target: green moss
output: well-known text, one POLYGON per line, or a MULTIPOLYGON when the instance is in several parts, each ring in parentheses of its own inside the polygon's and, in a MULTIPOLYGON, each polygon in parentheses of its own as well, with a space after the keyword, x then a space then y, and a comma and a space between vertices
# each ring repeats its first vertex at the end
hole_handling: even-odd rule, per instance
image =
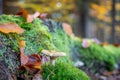
MULTIPOLYGON (((110 71, 111 70, 113 69, 116 62, 119 62, 120 52, 120 48, 116 48, 112 46, 108 46, 104 47, 100 45, 96 44, 92 42, 91 41, 91 46, 88 48, 84 48, 81 46, 81 42, 80 39, 76 38, 72 38, 65 33, 62 28, 61 25, 56 22, 52 20, 51 19, 51 24, 53 27, 53 29, 49 26, 44 25, 44 22, 38 18, 34 19, 32 23, 27 23, 25 19, 25 18, 19 16, 11 15, 1 15, 0 18, 0 24, 4 23, 13 22, 17 23, 18 25, 24 29, 25 29, 25 32, 23 34, 19 35, 14 33, 6 34, 0 33, 0 37, 1 35, 3 40, 2 39, 1 43, 7 43, 7 46, 11 46, 10 47, 13 53, 15 52, 19 53, 19 49, 18 42, 19 39, 22 39, 26 41, 25 54, 29 55, 35 53, 40 53, 41 49, 54 50, 65 52, 67 53, 67 56, 64 58, 59 58, 60 61, 69 62, 70 62, 70 58, 71 54, 70 53, 74 54, 71 56, 75 58, 72 60, 77 61, 74 59, 79 59, 83 61, 84 62, 86 67, 90 67, 88 66, 92 63, 94 64, 93 66, 95 69, 97 64, 103 65, 107 64, 106 68, 107 67, 110 71)), ((2 44, 3 45, 1 49, 0 47, 0 57, 3 57, 6 51, 6 46, 2 44)))
POLYGON ((32 24, 31 23, 27 23, 25 19, 25 18, 19 16, 11 15, 1 15, 0 18, 0 24, 5 23, 14 22, 18 24, 18 25, 26 30, 28 30, 32 29, 32 24))
POLYGON ((90 78, 82 71, 74 67, 74 66, 64 62, 57 62, 55 66, 51 66, 51 65, 47 63, 42 66, 43 74, 42 72, 43 78, 45 80, 90 80, 90 78))
POLYGON ((107 46, 104 46, 104 50, 105 48, 108 52, 109 53, 112 55, 116 62, 119 62, 120 58, 120 47, 115 47, 111 45, 107 46))
MULTIPOLYGON (((69 47, 71 43, 70 37, 61 29, 57 29, 59 28, 55 22, 54 21, 52 22, 54 25, 54 32, 50 32, 50 29, 49 31, 48 26, 44 25, 42 21, 36 18, 37 19, 34 19, 32 23, 27 23, 23 17, 11 15, 4 15, 0 16, 0 23, 4 23, 13 22, 17 23, 19 26, 25 29, 25 31, 24 33, 20 35, 14 34, 10 34, 4 35, 3 39, 5 39, 8 45, 9 45, 13 52, 11 53, 18 52, 19 54, 18 48, 19 50, 18 41, 20 39, 24 40, 26 41, 25 54, 29 55, 35 53, 39 52, 42 49, 54 50, 66 52, 68 57, 64 58, 63 57, 56 60, 61 61, 62 61, 65 63, 57 63, 55 67, 51 66, 48 64, 47 64, 42 67, 43 70, 44 80, 46 76, 49 76, 49 72, 46 70, 49 69, 54 70, 55 68, 55 74, 57 75, 52 75, 52 77, 50 76, 51 77, 50 80, 82 80, 89 80, 88 76, 83 72, 76 68, 74 66, 67 63, 67 65, 65 62, 70 62, 69 59, 70 61, 69 55, 70 47, 69 47), (63 72, 64 69, 64 74, 63 72)), ((9 57, 6 58, 8 59, 4 58, 6 59, 5 62, 8 63, 11 68, 14 66, 14 63, 11 63, 13 59, 12 59, 9 57)), ((0 53, 1 55, 2 56, 7 53, 7 49, 6 51, 2 50, 3 52, 4 53, 0 53)))
POLYGON ((18 41, 16 37, 17 36, 19 35, 15 34, 6 34, 0 33, 0 44, 2 49, 1 50, 3 49, 2 53, 4 53, 6 49, 7 46, 11 48, 13 52, 18 52, 18 47, 19 49, 18 43, 18 41))
MULTIPOLYGON (((70 42, 70 38, 61 28, 60 30, 56 28, 54 29, 54 33, 50 32, 50 29, 49 31, 48 26, 44 25, 42 21, 36 18, 37 19, 34 19, 32 23, 27 23, 25 19, 25 18, 19 16, 9 15, 3 15, 1 16, 0 17, 0 24, 4 23, 13 22, 17 23, 19 26, 25 29, 25 32, 23 34, 19 35, 15 33, 6 34, 0 33, 3 37, 1 38, 5 40, 2 42, 6 42, 8 44, 4 47, 6 47, 10 46, 9 47, 11 51, 10 53, 12 54, 13 54, 12 56, 16 53, 20 54, 19 53, 19 49, 18 40, 21 39, 25 41, 26 41, 25 52, 25 54, 29 55, 35 53, 39 52, 41 49, 54 50, 66 52, 68 54, 66 58, 61 58, 57 59, 60 61, 64 61, 64 63, 57 63, 55 67, 55 69, 57 69, 55 72, 56 73, 56 77, 55 75, 54 78, 49 79, 52 80, 68 80, 66 79, 73 80, 89 80, 89 79, 86 74, 72 66, 67 64, 65 64, 65 62, 70 60, 68 56, 69 56, 70 47, 69 49, 70 42), (62 69, 67 69, 66 71, 64 70, 64 74, 62 74, 62 69), (61 67, 61 69, 58 69, 59 68, 57 67, 61 67), (59 79, 56 78, 59 77, 59 79), (58 72, 60 73, 57 73, 58 72), (63 78, 64 77, 66 78, 63 78)), ((7 53, 9 53, 5 48, 3 50, 3 47, 0 53, 1 57, 5 58, 5 62, 7 63, 10 68, 13 68, 15 63, 13 63, 14 61, 12 60, 14 59, 9 56, 6 57, 4 56, 5 54, 8 55, 7 53)), ((54 69, 54 67, 46 64, 43 68, 43 71, 46 71, 47 71, 46 68, 54 69)), ((46 72, 45 73, 46 76, 50 74, 46 74, 46 72)), ((57 27, 57 25, 53 27, 57 27)))
POLYGON ((80 60, 84 62, 86 67, 88 67, 92 64, 93 64, 92 68, 97 70, 98 71, 100 66, 102 67, 104 67, 108 69, 109 70, 113 70, 116 63, 119 62, 120 58, 119 60, 120 54, 120 49, 110 45, 111 46, 103 46, 95 43, 91 41, 90 42, 90 47, 88 48, 83 48, 81 44, 83 43, 79 40, 74 40, 73 46, 72 49, 72 54, 74 54, 73 58, 74 57, 73 61, 74 59, 74 61, 79 60, 80 60), (99 66, 97 66, 98 64, 99 66))
MULTIPOLYGON (((9 15, 1 15, 0 18, 0 23, 4 23, 13 22, 17 23, 18 25, 26 30, 22 35, 18 35, 21 37, 18 37, 26 41, 25 53, 28 54, 30 54, 37 53, 38 49, 42 47, 42 48, 47 49, 54 49, 54 46, 51 41, 51 35, 47 27, 47 26, 44 25, 41 20, 37 19, 37 18, 31 23, 27 23, 25 19, 25 18, 19 16, 9 15)), ((13 47, 16 51, 16 47, 13 46, 13 47)), ((14 43, 16 43, 15 41, 14 43)))
POLYGON ((55 50, 55 47, 53 43, 52 42, 52 36, 48 29, 48 27, 44 25, 41 21, 42 20, 36 19, 32 22, 32 25, 34 28, 30 30, 25 32, 21 37, 26 41, 25 53, 28 54, 30 54, 37 53, 39 50, 41 48, 49 50, 55 50))
MULTIPOLYGON (((18 35, 20 36, 20 39, 22 39, 26 41, 25 54, 29 55, 35 53, 39 52, 39 48, 40 49, 55 50, 65 52, 67 53, 67 57, 66 60, 68 60, 69 56, 69 55, 70 47, 69 49, 70 41, 70 37, 62 30, 62 26, 56 22, 52 20, 50 20, 52 24, 54 30, 53 31, 55 32, 50 32, 50 28, 51 29, 49 25, 49 27, 43 24, 43 21, 39 19, 38 18, 34 19, 32 23, 27 23, 25 19, 25 18, 19 16, 11 15, 3 15, 1 16, 0 17, 0 23, 4 23, 13 22, 17 23, 18 25, 26 30, 22 35, 18 35)), ((14 50, 15 49, 17 48, 13 46, 14 50)))
POLYGON ((16 72, 12 70, 16 70, 17 69, 20 62, 18 60, 19 51, 18 48, 19 50, 18 44, 18 40, 16 38, 17 34, 13 34, 9 33, 11 34, 6 34, 0 33, 0 61, 1 61, 5 62, 8 68, 13 72, 16 72))

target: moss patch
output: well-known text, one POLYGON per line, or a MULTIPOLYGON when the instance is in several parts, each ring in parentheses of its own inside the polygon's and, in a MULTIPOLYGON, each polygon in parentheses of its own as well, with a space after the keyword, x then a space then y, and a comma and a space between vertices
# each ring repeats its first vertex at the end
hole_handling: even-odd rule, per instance
POLYGON ((43 76, 43 79, 46 80, 90 80, 90 78, 82 71, 76 68, 72 65, 62 62, 57 62, 55 66, 51 66, 50 64, 46 64, 42 66, 43 74, 42 72, 43 76))
POLYGON ((74 43, 72 47, 72 54, 74 54, 73 58, 74 57, 73 61, 74 60, 75 62, 76 60, 80 60, 84 62, 86 67, 88 68, 91 64, 93 64, 92 67, 92 68, 97 70, 98 72, 99 68, 103 68, 102 67, 109 69, 107 70, 113 70, 115 65, 115 63, 116 65, 118 61, 119 63, 120 57, 119 59, 120 55, 120 47, 118 47, 118 48, 111 45, 105 46, 101 46, 103 45, 97 44, 95 43, 90 40, 89 39, 90 43, 90 47, 86 48, 83 48, 81 44, 82 44, 82 41, 78 40, 74 40, 74 43))
POLYGON ((4 62, 7 66, 11 72, 12 73, 16 73, 16 71, 20 63, 19 60, 18 55, 19 57, 19 52, 18 48, 19 50, 18 43, 18 42, 15 36, 18 34, 11 34, 7 35, 2 33, 0 33, 0 61, 4 62))

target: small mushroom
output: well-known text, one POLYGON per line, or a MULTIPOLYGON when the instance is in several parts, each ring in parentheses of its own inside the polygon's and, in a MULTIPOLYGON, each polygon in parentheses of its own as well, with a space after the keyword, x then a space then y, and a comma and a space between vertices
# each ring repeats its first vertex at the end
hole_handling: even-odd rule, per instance
POLYGON ((55 63, 55 59, 58 57, 62 56, 66 56, 66 53, 62 52, 58 52, 53 50, 42 50, 41 52, 42 54, 50 57, 50 61, 51 65, 53 65, 54 67, 55 63))

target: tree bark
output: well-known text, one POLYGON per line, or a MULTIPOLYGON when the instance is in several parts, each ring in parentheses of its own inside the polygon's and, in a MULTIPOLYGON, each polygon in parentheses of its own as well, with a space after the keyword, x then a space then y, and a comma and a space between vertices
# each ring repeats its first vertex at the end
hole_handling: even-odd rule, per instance
POLYGON ((87 31, 86 29, 89 29, 87 28, 88 26, 87 22, 88 24, 88 18, 89 18, 88 14, 88 10, 89 2, 88 0, 76 0, 76 5, 78 6, 77 10, 78 8, 77 12, 79 16, 77 17, 79 17, 78 21, 77 25, 78 24, 75 28, 75 33, 77 36, 86 37, 87 37, 87 33, 86 35, 87 31))

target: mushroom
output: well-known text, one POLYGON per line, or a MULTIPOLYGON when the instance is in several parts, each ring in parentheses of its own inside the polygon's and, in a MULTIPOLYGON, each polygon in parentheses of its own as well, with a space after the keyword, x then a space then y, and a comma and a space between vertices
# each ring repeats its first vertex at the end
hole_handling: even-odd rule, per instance
POLYGON ((62 56, 66 56, 66 53, 62 52, 58 52, 53 50, 42 50, 41 52, 42 54, 50 57, 50 64, 54 66, 55 64, 55 59, 58 57, 62 56))

